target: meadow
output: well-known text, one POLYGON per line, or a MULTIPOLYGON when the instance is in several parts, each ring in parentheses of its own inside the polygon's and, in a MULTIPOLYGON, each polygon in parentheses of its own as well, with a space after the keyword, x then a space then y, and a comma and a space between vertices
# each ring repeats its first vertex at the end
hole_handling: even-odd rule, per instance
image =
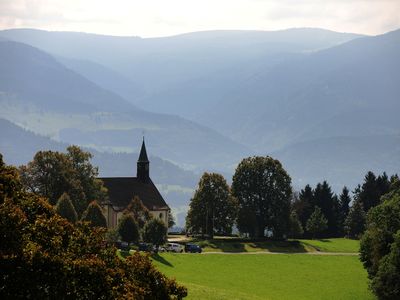
POLYGON ((181 254, 164 253, 153 256, 154 264, 167 276, 175 278, 180 283, 186 286, 189 294, 187 299, 320 299, 375 299, 368 289, 367 275, 357 256, 289 254, 181 254))

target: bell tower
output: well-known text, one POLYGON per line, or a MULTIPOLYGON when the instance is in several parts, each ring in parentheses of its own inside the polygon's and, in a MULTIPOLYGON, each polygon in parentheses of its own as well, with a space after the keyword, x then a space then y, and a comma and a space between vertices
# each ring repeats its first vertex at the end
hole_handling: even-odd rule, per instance
POLYGON ((144 138, 143 139, 143 140, 139 157, 137 163, 137 178, 141 181, 146 183, 147 182, 150 180, 149 173, 149 163, 150 163, 148 159, 146 150, 144 138))

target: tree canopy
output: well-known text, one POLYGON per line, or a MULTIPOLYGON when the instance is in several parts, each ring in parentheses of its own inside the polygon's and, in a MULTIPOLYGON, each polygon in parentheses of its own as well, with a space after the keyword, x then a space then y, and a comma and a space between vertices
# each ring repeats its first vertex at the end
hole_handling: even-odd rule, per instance
POLYGON ((306 226, 308 231, 311 233, 313 238, 314 238, 320 235, 328 226, 328 222, 321 210, 318 206, 316 206, 314 211, 311 215, 308 221, 306 226))
POLYGON ((20 167, 21 180, 25 189, 30 192, 32 192, 49 199, 49 201, 53 206, 63 193, 67 193, 70 197, 79 218, 87 207, 90 201, 95 200, 103 201, 106 197, 106 191, 101 180, 97 179, 98 173, 98 169, 90 164, 91 154, 82 150, 76 146, 68 146, 67 153, 63 153, 55 151, 40 151, 36 153, 32 161, 25 166, 20 167))
POLYGON ((186 218, 186 226, 187 230, 193 233, 201 233, 213 237, 215 233, 222 234, 230 234, 236 218, 237 206, 237 201, 231 194, 230 189, 225 179, 222 175, 215 173, 203 173, 193 197, 190 201, 188 214, 186 218))
POLYGON ((77 222, 76 226, 58 215, 46 199, 34 194, 21 190, 18 176, 15 169, 5 166, 0 156, 0 295, 5 299, 48 299, 52 298, 63 299, 67 298, 80 299, 180 299, 188 294, 186 289, 157 271, 148 257, 137 252, 132 255, 125 260, 118 258, 114 247, 108 247, 103 244, 105 229, 99 227, 93 228, 86 223, 77 222))
POLYGON ((255 157, 244 158, 238 166, 233 177, 232 189, 234 195, 238 200, 239 205, 238 222, 238 227, 241 232, 249 233, 251 237, 263 237, 266 229, 272 231, 274 237, 279 238, 283 236, 289 232, 290 212, 290 202, 292 193, 291 182, 291 178, 284 169, 279 161, 269 157, 255 157))
POLYGON ((160 245, 164 244, 167 240, 167 228, 163 221, 156 218, 154 218, 145 224, 143 231, 143 241, 146 242, 151 243, 157 247, 160 245))

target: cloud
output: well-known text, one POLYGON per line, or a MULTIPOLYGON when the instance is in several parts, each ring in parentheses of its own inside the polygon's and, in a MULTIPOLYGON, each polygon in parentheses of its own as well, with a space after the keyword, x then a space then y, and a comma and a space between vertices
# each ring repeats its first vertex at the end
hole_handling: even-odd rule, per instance
POLYGON ((298 27, 319 27, 339 31, 373 34, 383 33, 400 27, 400 0, 394 0, 216 0, 149 0, 145 1, 139 0, 67 0, 0 0, 0 29, 28 27, 51 30, 63 30, 80 31, 120 35, 158 36, 169 35, 192 31, 216 29, 247 29, 270 30, 298 27))

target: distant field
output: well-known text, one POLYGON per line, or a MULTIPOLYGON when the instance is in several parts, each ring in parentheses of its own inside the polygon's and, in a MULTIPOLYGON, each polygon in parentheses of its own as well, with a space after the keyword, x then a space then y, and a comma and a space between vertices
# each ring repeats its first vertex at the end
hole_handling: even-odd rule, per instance
POLYGON ((298 254, 251 254, 247 255, 239 254, 213 254, 209 255, 189 254, 177 254, 165 253, 154 257, 154 262, 159 269, 169 277, 175 277, 178 282, 186 286, 189 292, 189 299, 276 299, 374 299, 367 287, 367 275, 357 256, 322 256, 298 254))

